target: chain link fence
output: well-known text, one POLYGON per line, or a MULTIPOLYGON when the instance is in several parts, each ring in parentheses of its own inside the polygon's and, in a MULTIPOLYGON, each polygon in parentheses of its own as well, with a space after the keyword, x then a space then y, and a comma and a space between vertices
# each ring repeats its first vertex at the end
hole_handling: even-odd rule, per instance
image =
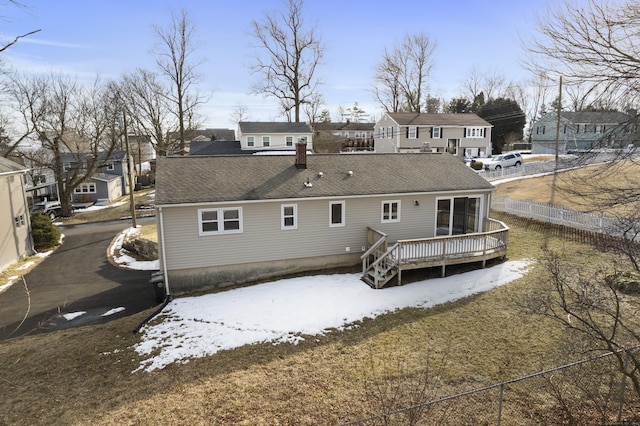
MULTIPOLYGON (((346 425, 513 425, 521 426, 538 425, 602 425, 606 426, 623 425, 640 425, 640 399, 628 376, 622 373, 622 367, 628 372, 633 370, 627 354, 623 352, 602 355, 493 385, 376 414, 369 417, 342 423, 346 425)), ((390 400, 398 395, 387 395, 390 400)))

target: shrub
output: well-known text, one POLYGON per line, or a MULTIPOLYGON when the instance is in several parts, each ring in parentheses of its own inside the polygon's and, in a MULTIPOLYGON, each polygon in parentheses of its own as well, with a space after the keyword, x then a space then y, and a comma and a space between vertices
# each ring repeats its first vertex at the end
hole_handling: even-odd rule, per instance
POLYGON ((32 235, 34 243, 34 248, 39 251, 42 250, 46 250, 54 247, 58 245, 61 237, 61 233, 57 226, 54 225, 48 216, 41 212, 36 212, 31 214, 31 219, 32 235))
POLYGON ((483 166, 483 162, 479 161, 473 161, 470 163, 470 167, 475 170, 482 170, 483 166))

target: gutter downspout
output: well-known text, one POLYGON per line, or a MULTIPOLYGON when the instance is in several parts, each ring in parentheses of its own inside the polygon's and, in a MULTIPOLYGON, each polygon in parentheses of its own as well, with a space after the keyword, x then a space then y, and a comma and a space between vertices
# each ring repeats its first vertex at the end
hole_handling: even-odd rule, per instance
POLYGON ((158 223, 160 230, 159 234, 161 243, 162 263, 163 269, 163 273, 165 288, 165 299, 161 306, 139 324, 133 331, 134 334, 138 333, 141 328, 148 322, 162 311, 168 304, 171 300, 170 288, 168 281, 168 273, 166 264, 166 260, 164 238, 163 212, 162 207, 158 207, 158 215, 159 223, 158 223))

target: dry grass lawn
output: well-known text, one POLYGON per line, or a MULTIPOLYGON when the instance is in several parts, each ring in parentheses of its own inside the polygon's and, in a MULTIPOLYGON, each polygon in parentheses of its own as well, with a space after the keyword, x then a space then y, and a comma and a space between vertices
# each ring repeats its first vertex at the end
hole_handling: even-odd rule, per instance
MULTIPOLYGON (((613 196, 619 196, 621 190, 640 188, 640 163, 632 161, 626 161, 610 165, 594 166, 542 177, 516 180, 511 182, 503 183, 497 186, 496 196, 507 196, 512 198, 544 203, 548 203, 586 212, 592 212, 596 201, 602 205, 610 204, 613 196)), ((613 215, 617 214, 624 215, 638 208, 635 206, 610 206, 606 208, 608 213, 613 215)))

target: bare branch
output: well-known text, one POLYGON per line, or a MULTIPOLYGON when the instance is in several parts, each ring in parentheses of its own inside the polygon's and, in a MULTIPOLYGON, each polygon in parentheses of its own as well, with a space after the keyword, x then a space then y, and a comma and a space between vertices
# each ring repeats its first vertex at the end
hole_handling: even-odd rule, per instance
POLYGON ((20 39, 31 35, 41 31, 42 30, 38 29, 27 33, 22 35, 16 36, 14 40, 8 44, 2 47, 0 47, 0 52, 3 52, 10 47, 17 43, 20 39))

